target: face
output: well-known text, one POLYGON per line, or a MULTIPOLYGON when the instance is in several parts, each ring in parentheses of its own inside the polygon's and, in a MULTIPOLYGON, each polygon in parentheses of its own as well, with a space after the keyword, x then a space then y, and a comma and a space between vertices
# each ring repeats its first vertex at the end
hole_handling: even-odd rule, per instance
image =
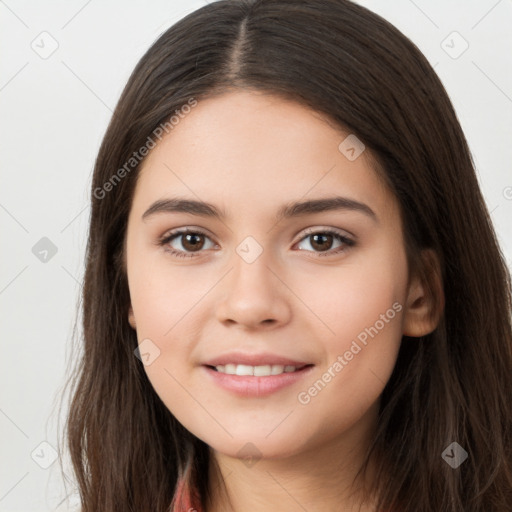
POLYGON ((166 406, 186 428, 221 454, 237 457, 250 445, 260 456, 270 458, 290 456, 336 444, 351 432, 369 429, 375 422, 379 397, 393 369, 404 330, 404 316, 409 293, 408 272, 400 217, 396 201, 372 168, 367 154, 348 140, 339 147, 348 135, 306 107, 274 96, 245 91, 200 101, 149 154, 142 166, 129 217, 126 244, 126 262, 131 301, 130 320, 146 358, 145 369, 153 387, 166 406))

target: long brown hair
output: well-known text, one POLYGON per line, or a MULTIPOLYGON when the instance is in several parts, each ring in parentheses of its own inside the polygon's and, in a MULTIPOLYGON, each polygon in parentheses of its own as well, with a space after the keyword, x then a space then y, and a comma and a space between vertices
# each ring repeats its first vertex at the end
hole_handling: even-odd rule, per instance
POLYGON ((291 99, 325 114, 337 125, 358 136, 375 160, 375 169, 388 183, 400 204, 409 261, 428 275, 418 254, 427 247, 438 255, 446 307, 436 331, 422 338, 403 338, 395 369, 382 394, 378 427, 367 457, 377 456, 377 485, 379 509, 409 512, 508 512, 512 505, 512 346, 510 278, 477 181, 468 145, 444 88, 429 63, 414 44, 383 18, 347 0, 225 0, 211 3, 185 17, 162 34, 137 64, 118 102, 97 157, 91 192, 91 213, 83 294, 83 343, 72 386, 72 397, 66 432, 70 454, 79 487, 83 512, 169 511, 179 477, 188 478, 207 507, 209 447, 180 425, 156 394, 134 352, 138 341, 128 322, 129 294, 123 256, 125 233, 140 161, 125 165, 155 131, 193 98, 197 101, 238 88, 259 90, 291 99), (468 452, 468 459, 454 470, 440 455, 454 441, 468 452))

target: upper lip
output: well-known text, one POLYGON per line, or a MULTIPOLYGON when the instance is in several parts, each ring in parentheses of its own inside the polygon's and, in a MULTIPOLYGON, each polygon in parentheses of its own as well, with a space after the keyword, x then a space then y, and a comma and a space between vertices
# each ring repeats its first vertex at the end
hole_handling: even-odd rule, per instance
POLYGON ((216 357, 207 361, 202 364, 209 366, 216 366, 230 364, 239 364, 253 366, 275 365, 292 366, 297 368, 312 364, 306 361, 301 361, 292 359, 278 355, 269 353, 250 354, 239 352, 232 352, 216 357))

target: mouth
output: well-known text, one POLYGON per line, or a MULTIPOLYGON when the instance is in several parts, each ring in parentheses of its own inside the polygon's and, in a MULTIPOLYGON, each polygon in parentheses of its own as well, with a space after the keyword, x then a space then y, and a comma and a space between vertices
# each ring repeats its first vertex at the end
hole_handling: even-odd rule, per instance
POLYGON ((267 377, 280 375, 286 373, 292 373, 300 371, 313 366, 312 364, 289 365, 273 364, 260 365, 256 366, 241 364, 226 364, 224 365, 204 365, 212 370, 222 374, 242 376, 267 377))
POLYGON ((205 370, 205 374, 212 384, 240 397, 247 398, 263 398, 289 387, 299 385, 312 372, 315 365, 299 363, 295 365, 287 364, 264 364, 254 365, 231 363, 224 364, 206 364, 202 366, 205 370))

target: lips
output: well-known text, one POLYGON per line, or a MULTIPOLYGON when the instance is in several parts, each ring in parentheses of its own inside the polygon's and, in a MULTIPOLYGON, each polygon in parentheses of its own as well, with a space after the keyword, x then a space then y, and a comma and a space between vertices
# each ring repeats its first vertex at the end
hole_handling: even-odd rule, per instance
MULTIPOLYGON (((306 377, 315 369, 313 364, 305 364, 285 358, 275 358, 271 360, 290 361, 302 366, 298 368, 292 365, 259 365, 255 366, 230 364, 224 365, 202 365, 202 370, 206 378, 215 385, 237 396, 247 398, 263 398, 288 387, 297 386, 299 382, 303 382, 306 377), (235 373, 231 373, 234 369, 235 373)), ((209 362, 225 361, 220 358, 209 362)), ((259 357, 258 362, 267 359, 259 357)))

